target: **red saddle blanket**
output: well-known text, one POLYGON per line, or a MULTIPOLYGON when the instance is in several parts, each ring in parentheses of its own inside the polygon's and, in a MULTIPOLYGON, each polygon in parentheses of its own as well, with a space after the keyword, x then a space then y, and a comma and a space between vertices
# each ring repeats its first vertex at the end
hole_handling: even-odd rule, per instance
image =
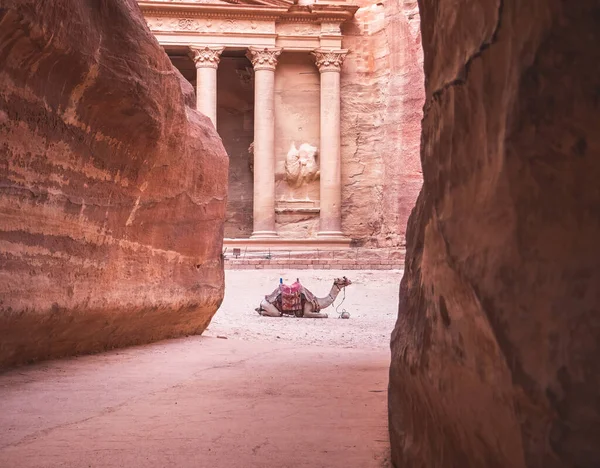
POLYGON ((298 281, 290 286, 281 284, 270 294, 265 296, 265 299, 268 303, 273 304, 283 313, 290 314, 291 311, 294 315, 302 316, 302 305, 303 298, 311 304, 314 312, 320 312, 320 306, 316 297, 309 290, 304 287, 298 281), (301 314, 298 315, 298 310, 301 314))
POLYGON ((296 311, 302 309, 301 295, 302 289, 302 285, 298 282, 296 282, 291 285, 280 284, 279 288, 281 295, 281 305, 282 311, 296 311))

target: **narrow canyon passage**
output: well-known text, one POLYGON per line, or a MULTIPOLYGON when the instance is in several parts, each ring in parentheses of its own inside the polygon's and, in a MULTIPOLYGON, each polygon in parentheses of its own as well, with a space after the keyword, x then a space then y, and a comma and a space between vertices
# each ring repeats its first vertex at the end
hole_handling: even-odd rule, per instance
MULTIPOLYGON (((0 467, 268 467, 387 467, 388 447, 386 404, 389 360, 388 337, 395 321, 397 289, 400 272, 354 272, 343 307, 352 314, 350 320, 339 320, 331 307, 329 320, 260 318, 253 310, 259 297, 275 287, 280 276, 277 271, 227 271, 225 301, 205 334, 91 356, 47 362, 14 370, 0 376, 0 467)), ((325 295, 338 272, 290 272, 284 280, 299 278, 318 295, 325 295)))

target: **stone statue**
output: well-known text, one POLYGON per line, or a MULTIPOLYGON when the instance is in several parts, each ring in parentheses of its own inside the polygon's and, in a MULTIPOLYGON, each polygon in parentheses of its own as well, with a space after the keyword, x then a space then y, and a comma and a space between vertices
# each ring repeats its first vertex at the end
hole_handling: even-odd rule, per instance
POLYGON ((317 318, 327 318, 328 314, 319 312, 323 309, 328 307, 334 302, 340 291, 352 283, 349 279, 345 277, 335 279, 332 287, 328 295, 322 298, 317 297, 297 281, 290 286, 282 284, 275 290, 264 298, 256 310, 261 316, 280 317, 284 315, 295 315, 296 317, 317 318))
POLYGON ((307 143, 302 143, 298 149, 293 142, 287 154, 285 164, 285 174, 286 180, 291 187, 297 188, 318 179, 320 174, 316 159, 318 152, 317 148, 307 143))

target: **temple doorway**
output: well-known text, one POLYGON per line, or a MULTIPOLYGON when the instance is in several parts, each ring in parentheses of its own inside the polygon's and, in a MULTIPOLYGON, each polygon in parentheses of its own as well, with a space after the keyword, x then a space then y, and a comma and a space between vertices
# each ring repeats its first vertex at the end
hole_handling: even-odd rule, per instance
MULTIPOLYGON (((254 85, 252 64, 246 57, 246 48, 228 48, 222 52, 217 73, 217 129, 229 157, 229 192, 224 231, 225 238, 248 238, 252 234, 253 224, 253 178, 250 148, 254 138, 254 85)), ((167 51, 173 64, 193 86, 197 90, 197 73, 196 68, 187 48, 172 48, 167 51)))
POLYGON ((252 160, 250 148, 254 138, 254 87, 252 63, 245 57, 246 49, 234 50, 226 49, 221 56, 217 77, 217 128, 229 157, 229 191, 224 234, 226 238, 248 238, 252 234, 253 224, 253 185, 252 160))

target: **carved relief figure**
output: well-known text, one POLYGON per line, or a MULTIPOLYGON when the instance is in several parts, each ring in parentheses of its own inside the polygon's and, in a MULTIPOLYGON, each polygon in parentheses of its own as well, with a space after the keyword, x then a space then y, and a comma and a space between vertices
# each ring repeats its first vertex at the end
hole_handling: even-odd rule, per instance
POLYGON ((254 162, 254 142, 252 142, 248 148, 248 166, 251 173, 253 174, 254 162))
POLYGON ((318 179, 320 175, 318 165, 316 160, 318 151, 316 147, 306 143, 301 144, 298 149, 293 142, 286 156, 285 169, 286 180, 291 187, 297 188, 318 179))

